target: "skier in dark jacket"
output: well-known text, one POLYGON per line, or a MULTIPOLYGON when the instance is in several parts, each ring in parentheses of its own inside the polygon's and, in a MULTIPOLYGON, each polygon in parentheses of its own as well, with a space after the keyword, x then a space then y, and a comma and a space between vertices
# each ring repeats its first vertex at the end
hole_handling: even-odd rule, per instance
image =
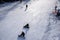
POLYGON ((25 12, 27 10, 28 6, 27 4, 26 7, 25 12))
POLYGON ((23 32, 19 35, 17 36, 19 37, 25 37, 25 33, 23 32))

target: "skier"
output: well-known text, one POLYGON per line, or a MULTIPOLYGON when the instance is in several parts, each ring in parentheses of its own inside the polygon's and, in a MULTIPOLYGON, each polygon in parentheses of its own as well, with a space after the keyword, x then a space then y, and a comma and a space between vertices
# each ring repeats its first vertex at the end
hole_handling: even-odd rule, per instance
POLYGON ((17 36, 19 37, 25 37, 25 33, 23 32, 19 35, 17 36))
POLYGON ((26 24, 23 28, 24 33, 26 34, 28 31, 30 27, 29 28, 29 24, 26 24))
POLYGON ((56 16, 58 11, 57 10, 57 5, 55 5, 55 8, 53 13, 54 13, 56 16))
POLYGON ((27 4, 26 7, 25 12, 27 10, 28 6, 27 4))
POLYGON ((29 30, 29 24, 27 24, 22 28, 28 28, 29 30))
POLYGON ((23 28, 23 30, 21 34, 17 36, 20 37, 25 37, 25 35, 27 32, 29 28, 29 24, 26 24, 23 28))
POLYGON ((56 4, 55 7, 53 14, 54 13, 58 18, 60 15, 60 10, 57 6, 56 4), (58 9, 57 10, 57 8, 58 8, 58 9))

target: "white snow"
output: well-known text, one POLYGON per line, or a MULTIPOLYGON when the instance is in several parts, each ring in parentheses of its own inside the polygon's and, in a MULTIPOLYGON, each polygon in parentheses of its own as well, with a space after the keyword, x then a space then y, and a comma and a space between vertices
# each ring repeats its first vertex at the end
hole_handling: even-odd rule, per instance
MULTIPOLYGON (((19 40, 18 37, 19 33, 20 35, 23 29, 23 26, 28 23, 29 23, 29 26, 30 28, 25 36, 26 38, 23 40, 60 40, 59 38, 60 38, 59 34, 60 36, 60 24, 59 20, 55 19, 56 18, 52 15, 50 15, 50 14, 54 8, 55 4, 55 2, 58 0, 32 0, 26 4, 29 4, 28 5, 28 7, 26 11, 24 10, 26 9, 25 5, 26 5, 24 2, 20 4, 19 2, 13 3, 7 6, 1 8, 0 11, 0 18, 2 18, 0 21, 0 40, 19 40), (53 18, 54 18, 54 19, 53 20, 53 18), (55 23, 56 22, 58 23, 55 23)), ((21 38, 20 40, 22 40, 21 38)))

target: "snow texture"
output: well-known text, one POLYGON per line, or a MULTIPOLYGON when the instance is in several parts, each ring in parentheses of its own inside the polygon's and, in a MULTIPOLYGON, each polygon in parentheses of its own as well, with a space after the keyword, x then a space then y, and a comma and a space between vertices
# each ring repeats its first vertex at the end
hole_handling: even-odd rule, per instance
POLYGON ((54 14, 53 16, 52 11, 54 8, 56 1, 59 2, 56 0, 32 0, 28 2, 29 3, 21 2, 23 3, 18 2, 10 3, 6 5, 6 4, 1 5, 0 8, 0 40, 60 40, 60 20, 58 20, 58 19, 54 14), (23 32, 21 31, 27 32, 25 34, 25 38, 23 37, 24 38, 20 38, 17 36, 23 32), (28 29, 23 29, 23 26, 27 24, 28 23, 29 23, 29 27, 30 27, 28 31, 26 30, 28 29), (26 3, 28 6, 28 7, 26 11, 25 12, 26 7, 26 3))

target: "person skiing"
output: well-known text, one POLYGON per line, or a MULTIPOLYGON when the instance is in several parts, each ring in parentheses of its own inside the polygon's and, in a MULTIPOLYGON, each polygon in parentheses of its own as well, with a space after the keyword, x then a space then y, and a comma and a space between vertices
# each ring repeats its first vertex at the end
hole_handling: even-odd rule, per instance
POLYGON ((53 13, 54 13, 56 16, 58 11, 57 10, 57 5, 55 5, 55 8, 53 13))
POLYGON ((27 4, 26 7, 25 12, 27 10, 28 6, 27 4))
POLYGON ((19 37, 25 37, 25 33, 23 32, 19 35, 17 36, 19 37))
POLYGON ((57 1, 55 4, 55 8, 53 12, 54 15, 55 13, 56 17, 59 17, 60 15, 60 10, 58 6, 57 7, 58 3, 57 1))
POLYGON ((29 24, 28 23, 22 28, 28 28, 29 30, 29 24))
POLYGON ((55 7, 53 14, 54 13, 57 17, 60 16, 60 10, 57 6, 56 4, 55 7), (58 9, 57 10, 57 8, 58 8, 58 9))

